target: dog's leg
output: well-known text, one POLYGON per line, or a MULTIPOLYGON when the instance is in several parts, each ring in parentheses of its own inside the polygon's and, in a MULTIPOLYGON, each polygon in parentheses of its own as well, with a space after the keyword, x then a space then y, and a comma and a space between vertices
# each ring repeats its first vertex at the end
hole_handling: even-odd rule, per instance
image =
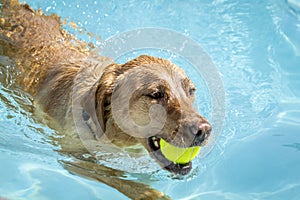
POLYGON ((163 200, 171 199, 161 192, 158 191, 145 184, 141 183, 134 182, 129 180, 122 179, 124 172, 116 170, 94 163, 81 160, 77 160, 73 162, 61 161, 66 169, 70 172, 74 174, 86 177, 103 183, 112 187, 116 189, 131 199, 135 199, 140 200, 140 199, 151 200, 159 200, 159 199, 163 200))

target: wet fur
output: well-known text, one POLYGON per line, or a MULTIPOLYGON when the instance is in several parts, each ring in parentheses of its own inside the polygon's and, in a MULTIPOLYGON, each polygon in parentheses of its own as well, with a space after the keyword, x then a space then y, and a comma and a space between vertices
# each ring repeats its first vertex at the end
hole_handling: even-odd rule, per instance
MULTIPOLYGON (((18 79, 18 83, 24 91, 30 93, 34 98, 36 107, 49 115, 56 122, 49 122, 49 126, 54 127, 66 135, 60 142, 63 152, 74 155, 85 151, 78 137, 74 135, 75 131, 65 131, 74 128, 72 117, 71 103, 72 99, 71 92, 74 87, 78 89, 78 94, 84 98, 83 106, 88 116, 93 120, 97 120, 104 130, 107 137, 115 144, 119 146, 127 146, 142 144, 150 151, 145 138, 136 138, 129 134, 124 133, 116 124, 111 112, 111 97, 113 92, 118 90, 117 83, 124 83, 129 72, 146 79, 150 82, 158 82, 162 86, 167 99, 161 99, 159 103, 166 108, 167 120, 163 130, 157 134, 178 146, 186 147, 191 145, 194 140, 194 136, 197 131, 195 127, 200 123, 208 123, 206 119, 198 114, 192 106, 194 99, 188 92, 195 88, 181 69, 166 60, 149 56, 141 56, 124 64, 117 64, 107 58, 93 55, 90 48, 83 42, 79 41, 74 37, 61 28, 62 22, 57 15, 46 16, 40 11, 34 11, 27 5, 21 5, 15 0, 2 0, 0 19, 0 52, 2 56, 6 56, 13 60, 21 74, 18 79), (161 82, 158 77, 162 73, 169 77, 169 83, 161 82), (90 106, 91 101, 95 101, 96 109, 95 116, 90 106), (146 68, 141 71, 141 66, 147 66, 154 65, 153 69, 146 68), (80 80, 76 80, 78 73, 83 74, 80 80), (181 93, 177 92, 177 87, 182 88, 181 93), (102 65, 107 65, 102 72, 102 65), (144 74, 146 69, 148 76, 144 74), (186 98, 180 98, 183 94, 186 98), (186 134, 186 130, 192 133, 186 134), (156 66, 160 66, 159 71, 156 66)), ((92 178, 105 183, 117 189, 133 199, 148 199, 169 198, 163 194, 145 185, 124 180, 117 178, 122 172, 104 167, 92 162, 86 162, 82 158, 73 163, 64 163, 65 167, 74 173, 92 178), (92 168, 97 173, 89 173, 92 168)), ((143 88, 139 88, 132 98, 132 118, 137 124, 144 125, 150 122, 148 114, 150 106, 157 102, 146 97, 146 93, 158 89, 157 85, 153 84, 143 88)))

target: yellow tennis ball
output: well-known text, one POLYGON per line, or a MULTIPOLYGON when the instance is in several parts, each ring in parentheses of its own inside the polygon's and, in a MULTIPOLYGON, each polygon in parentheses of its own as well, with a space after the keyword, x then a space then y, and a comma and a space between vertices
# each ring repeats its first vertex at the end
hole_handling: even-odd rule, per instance
POLYGON ((176 163, 181 164, 185 164, 189 162, 195 158, 198 154, 200 150, 201 146, 197 146, 186 148, 177 147, 169 143, 162 139, 160 139, 160 146, 162 154, 169 160, 176 163))

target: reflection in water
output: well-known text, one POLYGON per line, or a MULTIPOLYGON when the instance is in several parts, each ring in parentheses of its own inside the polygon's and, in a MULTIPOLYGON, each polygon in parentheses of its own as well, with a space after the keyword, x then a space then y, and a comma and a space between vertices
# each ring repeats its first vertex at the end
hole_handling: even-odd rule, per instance
POLYGON ((286 144, 282 146, 286 147, 290 147, 296 149, 298 151, 300 151, 300 143, 294 143, 292 144, 286 144))

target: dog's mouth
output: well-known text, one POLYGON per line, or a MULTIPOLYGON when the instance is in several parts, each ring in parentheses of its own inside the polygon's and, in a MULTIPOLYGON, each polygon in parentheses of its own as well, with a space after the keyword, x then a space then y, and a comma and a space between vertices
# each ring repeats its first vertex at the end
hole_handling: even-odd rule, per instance
POLYGON ((191 161, 187 163, 183 164, 176 163, 169 160, 164 156, 161 150, 160 142, 161 138, 154 136, 149 138, 148 139, 148 144, 150 148, 151 152, 150 152, 158 161, 161 166, 172 173, 181 175, 185 175, 189 173, 191 171, 192 167, 192 163, 191 161))

